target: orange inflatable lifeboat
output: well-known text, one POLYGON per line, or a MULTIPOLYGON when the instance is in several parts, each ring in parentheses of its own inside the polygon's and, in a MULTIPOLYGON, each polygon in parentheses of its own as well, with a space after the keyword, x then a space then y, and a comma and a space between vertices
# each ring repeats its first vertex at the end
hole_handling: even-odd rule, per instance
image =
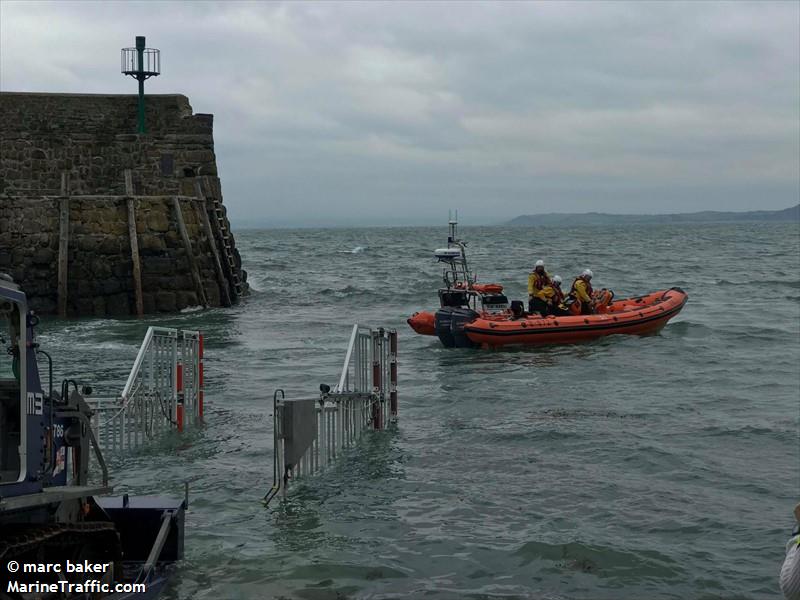
POLYGON ((465 335, 475 344, 484 347, 494 347, 510 345, 531 345, 568 343, 587 340, 614 334, 650 334, 659 331, 667 322, 678 314, 688 300, 688 296, 681 288, 671 288, 636 297, 611 302, 605 306, 603 314, 512 318, 491 318, 479 317, 464 326, 465 335))

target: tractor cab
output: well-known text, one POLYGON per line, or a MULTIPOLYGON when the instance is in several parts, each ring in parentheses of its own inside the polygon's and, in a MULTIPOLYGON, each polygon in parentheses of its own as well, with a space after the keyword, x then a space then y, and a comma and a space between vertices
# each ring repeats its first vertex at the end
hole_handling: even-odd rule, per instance
POLYGON ((41 482, 36 483, 37 475, 43 456, 40 437, 40 422, 44 413, 43 397, 32 345, 28 342, 33 316, 28 314, 24 292, 6 276, 0 274, 0 496, 5 497, 41 491, 41 482))
POLYGON ((37 356, 42 355, 49 363, 50 355, 40 350, 34 339, 34 329, 39 319, 28 309, 25 294, 8 276, 0 274, 0 513, 26 511, 28 500, 41 504, 42 499, 32 500, 36 494, 46 493, 47 503, 60 504, 74 496, 81 497, 91 493, 108 493, 107 472, 101 455, 97 452, 98 462, 103 472, 103 486, 88 488, 91 410, 82 398, 88 388, 80 390, 74 381, 64 381, 59 394, 53 390, 52 363, 48 370, 50 374, 46 393, 40 379, 37 356))
POLYGON ((24 336, 19 334, 24 330, 24 321, 18 303, 5 292, 9 287, 9 282, 0 279, 0 485, 19 482, 21 473, 20 449, 25 422, 25 411, 21 410, 23 393, 19 372, 20 362, 19 358, 24 351, 24 336))
POLYGON ((0 598, 6 598, 6 581, 14 585, 36 582, 56 585, 65 578, 70 584, 82 581, 83 574, 47 573, 26 574, 5 569, 5 564, 40 564, 61 563, 77 557, 109 566, 104 576, 111 583, 146 583, 145 591, 138 593, 99 593, 91 598, 127 599, 154 598, 169 578, 169 566, 183 557, 183 532, 186 501, 152 497, 99 497, 112 491, 108 484, 108 471, 91 427, 92 411, 84 399, 90 388, 80 388, 73 379, 64 380, 57 391, 53 389, 52 362, 48 353, 39 349, 33 338, 38 318, 28 311, 25 293, 7 276, 0 274, 0 552, 5 558, 0 567, 0 598), (89 459, 92 451, 100 471, 101 485, 90 485, 89 459), (49 365, 46 394, 41 385, 37 356, 43 356, 49 365))

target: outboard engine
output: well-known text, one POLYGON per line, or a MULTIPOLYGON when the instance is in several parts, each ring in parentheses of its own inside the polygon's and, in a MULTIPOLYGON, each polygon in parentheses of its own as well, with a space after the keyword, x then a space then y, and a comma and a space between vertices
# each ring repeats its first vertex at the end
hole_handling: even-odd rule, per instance
POLYGON ((464 325, 472 321, 477 317, 478 313, 472 310, 469 305, 469 293, 465 290, 453 289, 439 289, 439 295, 441 308, 436 312, 434 321, 435 333, 445 347, 471 347, 475 345, 464 335, 464 325))
POLYGON ((473 321, 479 316, 478 313, 468 307, 442 307, 435 313, 435 331, 442 344, 446 347, 463 347, 467 348, 477 346, 466 335, 464 329, 465 325, 473 321))

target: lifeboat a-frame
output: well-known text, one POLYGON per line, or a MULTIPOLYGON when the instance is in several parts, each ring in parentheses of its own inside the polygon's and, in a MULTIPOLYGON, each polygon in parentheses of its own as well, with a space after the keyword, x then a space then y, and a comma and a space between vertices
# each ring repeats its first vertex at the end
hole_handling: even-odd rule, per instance
MULTIPOLYGON (((499 284, 478 284, 475 275, 470 271, 466 255, 466 243, 457 237, 457 221, 451 220, 449 224, 449 231, 447 247, 434 250, 435 259, 444 265, 442 276, 444 284, 438 291, 440 307, 436 312, 424 311, 414 313, 407 321, 414 331, 421 335, 436 335, 445 347, 472 347, 478 345, 466 336, 463 326, 480 318, 499 318, 512 316, 508 299, 503 293, 503 286, 499 284)), ((523 310, 521 301, 516 309, 523 310)))

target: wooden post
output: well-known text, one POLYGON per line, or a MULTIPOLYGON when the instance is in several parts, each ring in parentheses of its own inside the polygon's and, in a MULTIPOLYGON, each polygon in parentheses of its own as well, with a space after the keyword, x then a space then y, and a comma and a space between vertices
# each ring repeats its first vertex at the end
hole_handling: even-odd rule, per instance
POLYGON ((218 251, 216 238, 213 232, 207 210, 207 205, 200 178, 194 178, 195 192, 198 201, 201 221, 203 225, 212 253, 215 271, 218 283, 222 296, 223 305, 227 307, 232 306, 229 287, 229 283, 224 273, 218 251))
POLYGON ((194 280, 199 299, 204 307, 208 307, 208 303, 196 263, 194 257, 192 246, 188 234, 183 217, 179 199, 175 196, 172 197, 177 226, 183 242, 192 276, 194 280))
POLYGON ((128 226, 132 263, 135 299, 135 308, 137 316, 143 316, 143 299, 141 277, 141 267, 138 246, 138 238, 136 224, 136 211, 132 178, 132 173, 130 169, 125 169, 124 173, 128 220, 128 226))
POLYGON ((61 197, 59 200, 59 246, 58 269, 58 312, 60 317, 65 318, 67 314, 68 286, 68 259, 69 237, 69 175, 65 170, 61 175, 61 197))

